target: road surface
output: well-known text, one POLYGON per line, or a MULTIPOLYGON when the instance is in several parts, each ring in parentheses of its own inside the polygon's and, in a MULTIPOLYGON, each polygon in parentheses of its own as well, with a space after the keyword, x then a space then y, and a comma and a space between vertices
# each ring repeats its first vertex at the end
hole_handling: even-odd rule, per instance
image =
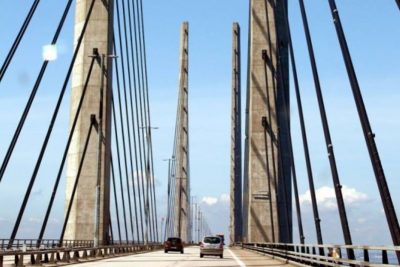
POLYGON ((212 256, 199 257, 199 247, 189 247, 184 249, 186 253, 182 254, 175 252, 170 252, 166 254, 162 251, 153 252, 135 255, 108 259, 99 261, 68 265, 81 267, 92 266, 101 266, 106 267, 110 266, 121 267, 201 267, 256 267, 266 266, 270 267, 279 266, 292 266, 292 265, 260 255, 256 253, 236 248, 228 249, 227 247, 224 251, 224 258, 222 259, 212 256))

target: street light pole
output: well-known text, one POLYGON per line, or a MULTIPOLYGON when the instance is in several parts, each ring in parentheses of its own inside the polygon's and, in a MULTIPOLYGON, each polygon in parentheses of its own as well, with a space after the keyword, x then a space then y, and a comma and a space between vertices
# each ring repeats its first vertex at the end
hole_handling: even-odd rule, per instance
POLYGON ((99 113, 98 130, 97 128, 98 134, 98 138, 97 161, 98 159, 97 166, 97 170, 96 193, 96 201, 95 224, 94 246, 97 247, 99 246, 100 234, 100 219, 101 205, 100 201, 101 185, 102 161, 102 155, 103 137, 104 139, 103 131, 103 127, 104 91, 105 66, 105 58, 116 58, 116 55, 109 55, 101 54, 101 77, 99 105, 99 113))
POLYGON ((164 240, 166 239, 167 229, 167 225, 169 229, 170 223, 170 208, 171 186, 172 179, 171 174, 171 163, 174 159, 174 157, 166 159, 162 160, 164 161, 168 161, 168 178, 167 197, 168 197, 167 204, 167 215, 165 224, 164 239, 164 240))
POLYGON ((98 162, 97 167, 97 171, 96 194, 96 199, 95 226, 94 246, 97 247, 99 246, 99 242, 100 236, 99 238, 100 220, 100 188, 101 178, 102 144, 102 135, 103 113, 103 109, 104 87, 104 75, 103 71, 105 66, 104 67, 105 56, 106 55, 102 54, 101 59, 101 75, 100 96, 99 113, 98 130, 97 128, 98 136, 98 143, 97 156, 98 162))
MULTIPOLYGON (((148 152, 147 157, 145 164, 146 184, 147 197, 144 197, 145 201, 145 244, 149 243, 148 242, 149 228, 149 184, 151 187, 150 183, 154 183, 153 179, 149 179, 149 175, 148 171, 150 167, 149 156, 150 158, 150 152, 148 152)), ((158 129, 158 127, 144 126, 142 126, 138 128, 145 130, 144 136, 145 134, 145 136, 148 149, 150 149, 151 140, 150 139, 150 133, 151 129, 158 129)), ((157 225, 157 220, 155 217, 154 220, 157 225)))
POLYGON ((197 220, 198 218, 198 224, 197 226, 198 230, 197 228, 198 234, 198 239, 200 243, 200 235, 201 221, 200 222, 201 215, 200 206, 198 212, 198 216, 197 220))
POLYGON ((161 234, 160 238, 160 242, 162 242, 163 238, 163 227, 165 218, 163 216, 161 219, 161 229, 160 236, 161 234))

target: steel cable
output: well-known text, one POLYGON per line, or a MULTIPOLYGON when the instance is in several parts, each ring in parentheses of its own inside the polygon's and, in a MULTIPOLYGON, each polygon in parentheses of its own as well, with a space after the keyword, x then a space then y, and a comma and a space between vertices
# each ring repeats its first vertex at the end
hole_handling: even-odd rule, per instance
MULTIPOLYGON (((128 231, 126 213, 125 201, 125 197, 123 185, 121 162, 120 149, 118 131, 117 124, 116 120, 117 120, 114 101, 113 100, 112 103, 112 113, 114 117, 114 131, 116 143, 118 169, 120 181, 120 191, 122 200, 123 210, 124 223, 125 235, 126 241, 129 242, 128 231)), ((120 90, 119 87, 119 78, 117 75, 117 80, 118 94, 120 90)), ((132 219, 131 217, 131 221, 132 223, 132 219)), ((123 128, 122 125, 121 128, 123 128)), ((113 99, 114 100, 114 96, 113 99)))
MULTIPOLYGON (((137 39, 135 13, 134 7, 132 8, 130 4, 131 1, 128 1, 128 25, 130 36, 130 40, 131 60, 132 68, 133 88, 131 87, 130 93, 131 109, 132 115, 133 135, 134 145, 136 152, 136 159, 139 153, 139 165, 137 165, 137 177, 138 193, 140 209, 141 226, 142 234, 142 239, 148 242, 147 229, 147 219, 145 203, 145 195, 144 188, 145 184, 143 176, 145 152, 144 151, 143 142, 141 134, 141 130, 140 125, 143 125, 142 120, 139 120, 139 118, 143 118, 139 115, 139 110, 142 114, 142 109, 141 102, 138 98, 138 90, 140 94, 141 86, 139 75, 139 68, 137 62, 138 58, 137 39), (143 222, 143 218, 142 207, 145 213, 146 231, 144 231, 143 222), (132 88, 134 91, 134 104, 133 106, 132 88), (133 38, 133 34, 135 37, 135 43, 134 45, 133 38), (136 135, 135 132, 135 120, 136 122, 136 135), (134 49, 136 52, 136 58, 135 56, 134 49), (142 204, 142 196, 143 198, 143 207, 142 204), (136 116, 134 118, 134 110, 136 116), (132 24, 132 18, 133 20, 133 27, 132 24), (134 105, 135 111, 133 108, 134 105)), ((133 7, 133 0, 132 5, 133 7)))
MULTIPOLYGON (((139 235, 140 237, 139 231, 137 211, 136 195, 134 186, 133 169, 132 160, 133 162, 131 139, 130 128, 128 107, 127 92, 127 84, 126 80, 128 80, 129 86, 131 88, 131 83, 130 78, 126 79, 125 73, 125 69, 122 37, 121 28, 121 19, 123 20, 124 26, 125 38, 124 38, 126 46, 127 46, 125 14, 124 14, 122 19, 120 15, 118 1, 117 2, 117 16, 118 26, 119 40, 119 44, 121 59, 122 72, 124 95, 124 99, 125 117, 127 132, 128 146, 130 158, 129 163, 130 163, 132 186, 133 196, 136 227, 136 233, 137 241, 140 242, 139 235)), ((125 143, 123 138, 123 143, 125 159, 125 164, 127 179, 127 183, 128 191, 130 192, 130 188, 128 180, 129 174, 128 176, 127 161, 126 148, 125 143)), ((130 71, 129 62, 128 64, 129 58, 128 50, 127 47, 125 51, 127 58, 127 66, 128 72, 130 71)), ((131 204, 130 193, 129 194, 129 207, 131 204)), ((123 11, 125 13, 125 5, 122 5, 123 11)), ((132 236, 134 236, 133 233, 133 227, 132 230, 132 236)), ((132 212, 131 214, 130 214, 132 219, 132 212)), ((122 113, 121 116, 122 121, 122 113)))
MULTIPOLYGON (((132 185, 134 194, 135 206, 137 198, 139 200, 138 211, 136 216, 139 216, 140 220, 140 226, 137 222, 137 235, 142 237, 142 242, 144 242, 143 219, 142 211, 141 196, 139 178, 139 173, 137 151, 137 145, 135 131, 135 121, 133 100, 132 91, 132 87, 135 87, 135 82, 134 69, 133 69, 131 73, 131 67, 134 68, 133 62, 132 55, 133 57, 132 50, 134 48, 129 49, 128 34, 131 30, 128 31, 127 20, 129 24, 130 11, 129 6, 127 11, 128 15, 128 19, 125 12, 126 9, 123 1, 123 13, 125 45, 126 52, 127 58, 127 65, 129 88, 129 107, 131 118, 130 124, 127 120, 129 140, 130 143, 131 137, 133 137, 133 147, 136 153, 135 156, 136 178, 137 181, 136 184, 139 188, 137 190, 138 196, 136 196, 135 183, 135 174, 133 166, 132 146, 129 146, 131 158, 132 185), (131 54, 129 54, 129 50, 131 50, 131 54), (130 131, 133 131, 131 136, 130 131), (141 230, 139 232, 139 225, 141 230), (132 80, 132 74, 133 76, 133 83, 132 80)), ((128 105, 128 99, 126 95, 125 96, 126 105, 128 105)), ((127 113, 126 118, 130 117, 127 113)), ((141 160, 139 160, 140 165, 141 160)), ((137 104, 136 107, 137 110, 137 104)))
POLYGON ((2 65, 0 69, 0 82, 1 82, 6 72, 8 67, 11 62, 18 47, 29 25, 31 20, 33 17, 38 5, 40 1, 41 0, 35 0, 32 5, 16 37, 7 55, 5 60, 2 65))
MULTIPOLYGON (((12 154, 27 117, 38 90, 48 65, 49 61, 45 60, 43 63, 35 82, 34 86, 32 90, 27 103, 22 114, 17 127, 13 136, 2 163, 0 169, 0 183, 3 178, 5 172, 12 154)), ((56 44, 71 6, 72 0, 69 0, 67 3, 62 16, 59 23, 55 34, 51 43, 52 45, 56 44)))
POLYGON ((93 127, 97 128, 97 123, 95 115, 91 115, 91 123, 88 130, 82 155, 75 180, 72 192, 71 193, 70 199, 66 213, 65 217, 59 240, 60 244, 64 243, 63 242, 64 237, 67 224, 68 223, 70 214, 74 200, 81 173, 88 146, 90 141, 91 134, 93 127))
MULTIPOLYGON (((116 212, 118 234, 120 243, 121 243, 122 240, 121 235, 120 223, 119 216, 119 209, 117 196, 116 187, 115 176, 114 171, 114 167, 112 155, 111 156, 111 172, 113 188, 114 199, 116 212)), ((110 225, 111 223, 111 216, 110 217, 110 225)), ((112 226, 110 226, 111 230, 112 232, 112 226)), ((111 215, 111 211, 110 214, 111 215)), ((114 240, 113 238, 112 240, 114 240)))
MULTIPOLYGON (((310 193, 313 210, 314 220, 316 231, 317 240, 318 244, 323 244, 322 232, 320 224, 321 220, 319 216, 317 199, 316 198, 314 182, 310 157, 306 131, 303 110, 300 92, 300 87, 298 79, 297 71, 297 67, 295 59, 295 55, 293 45, 289 21, 287 14, 285 11, 285 23, 289 45, 290 58, 294 83, 295 87, 295 92, 298 110, 304 152, 307 170, 310 193)), ((325 254, 323 249, 319 249, 320 255, 324 255, 325 254)))
POLYGON ((70 146, 80 114, 83 103, 87 90, 88 85, 92 72, 95 60, 97 55, 92 57, 92 58, 87 76, 77 108, 75 114, 70 131, 61 162, 53 188, 52 193, 41 228, 38 239, 38 245, 40 244, 43 238, 47 225, 48 221, 53 205, 60 181, 70 146))
MULTIPOLYGON (((400 246, 400 229, 399 224, 394 206, 384 172, 375 140, 375 135, 372 130, 371 126, 360 88, 352 59, 343 28, 335 0, 329 0, 329 4, 331 11, 333 20, 336 30, 347 72, 353 95, 363 132, 368 151, 381 198, 392 239, 395 246, 400 246)), ((399 264, 400 262, 400 252, 396 252, 399 264)))
POLYGON ((95 0, 92 0, 91 4, 88 11, 85 21, 75 49, 74 54, 72 59, 62 88, 55 108, 43 143, 32 175, 26 192, 17 218, 10 238, 10 242, 12 243, 18 231, 19 226, 23 215, 32 189, 38 173, 45 152, 57 117, 66 89, 71 73, 82 42, 88 24, 94 7, 95 0))
MULTIPOLYGON (((144 34, 145 33, 144 28, 144 21, 143 2, 144 1, 140 0, 140 8, 142 16, 141 17, 142 32, 143 32, 142 36, 143 48, 144 69, 145 81, 146 99, 147 107, 148 125, 151 126, 151 122, 150 107, 148 78, 147 71, 147 62, 146 43, 146 39, 144 34)), ((150 157, 151 169, 151 177, 153 181, 152 185, 153 191, 154 218, 157 218, 157 204, 156 199, 154 170, 153 149, 153 142, 151 132, 152 128, 149 128, 149 138, 150 142, 149 147, 151 158, 150 157)), ((156 230, 156 234, 158 237, 158 228, 157 219, 156 222, 155 220, 156 224, 155 226, 156 230)))
POLYGON ((148 82, 146 61, 146 57, 144 35, 143 5, 141 1, 136 0, 137 20, 137 25, 139 36, 139 43, 140 65, 142 85, 143 111, 144 109, 144 122, 145 128, 144 135, 146 140, 147 148, 147 160, 146 164, 148 184, 147 188, 150 200, 150 208, 149 215, 153 238, 158 236, 158 230, 156 230, 157 223, 155 223, 156 219, 154 203, 155 199, 153 195, 154 180, 153 158, 151 142, 151 132, 150 113, 148 104, 148 82))
MULTIPOLYGON (((325 140, 330 166, 334 187, 341 223, 344 239, 346 245, 352 245, 351 235, 348 222, 344 201, 338 171, 332 143, 328 121, 326 113, 318 71, 316 63, 313 45, 312 43, 310 30, 309 28, 307 16, 305 12, 304 2, 303 0, 299 0, 300 3, 304 30, 306 37, 307 44, 309 55, 317 97, 318 103, 324 134, 325 140)), ((353 249, 348 249, 348 256, 350 260, 355 258, 353 249)))

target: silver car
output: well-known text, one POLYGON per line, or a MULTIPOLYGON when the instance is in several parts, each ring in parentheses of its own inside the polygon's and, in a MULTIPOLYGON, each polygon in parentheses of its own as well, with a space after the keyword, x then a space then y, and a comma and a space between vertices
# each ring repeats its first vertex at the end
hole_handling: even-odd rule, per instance
POLYGON ((218 256, 223 259, 223 242, 221 238, 217 236, 207 236, 203 238, 202 242, 200 242, 200 258, 203 258, 204 255, 211 255, 218 256))

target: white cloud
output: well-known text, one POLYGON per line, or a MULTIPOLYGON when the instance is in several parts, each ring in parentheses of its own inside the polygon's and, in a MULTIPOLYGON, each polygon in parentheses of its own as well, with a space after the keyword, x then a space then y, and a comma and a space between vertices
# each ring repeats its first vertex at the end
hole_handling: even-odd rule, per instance
POLYGON ((229 194, 224 193, 217 197, 207 196, 202 198, 201 201, 201 203, 204 203, 210 206, 212 206, 218 204, 229 204, 230 202, 230 198, 229 194))
POLYGON ((203 197, 201 201, 201 202, 206 204, 210 206, 217 204, 218 200, 218 198, 212 197, 203 197))
POLYGON ((58 56, 57 49, 56 45, 44 45, 42 49, 42 55, 43 59, 48 61, 52 61, 56 60, 58 56))
MULTIPOLYGON (((337 204, 335 192, 332 187, 325 186, 316 190, 316 196, 318 205, 323 209, 333 210, 337 208, 337 204)), ((346 204, 349 205, 355 205, 359 203, 368 199, 367 194, 360 192, 353 188, 348 187, 344 185, 342 188, 343 197, 346 204)), ((303 205, 311 205, 311 199, 310 190, 307 190, 304 194, 300 196, 300 203, 303 205)))

